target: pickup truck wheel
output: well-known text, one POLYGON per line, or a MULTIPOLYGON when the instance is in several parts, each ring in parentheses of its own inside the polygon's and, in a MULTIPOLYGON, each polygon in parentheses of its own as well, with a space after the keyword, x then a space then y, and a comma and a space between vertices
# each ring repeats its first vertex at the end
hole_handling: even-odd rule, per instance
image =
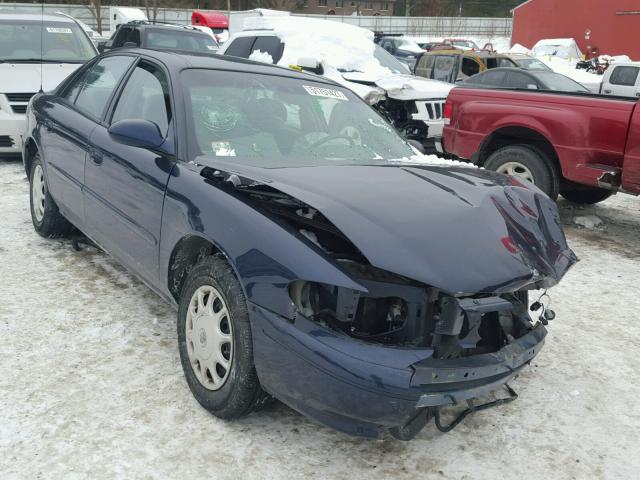
POLYGON ((260 387, 253 359, 253 345, 248 310, 243 291, 232 269, 222 256, 212 256, 202 260, 194 266, 188 276, 180 297, 177 328, 180 358, 185 376, 191 392, 201 405, 219 418, 234 419, 247 415, 265 403, 268 396, 260 387))
POLYGON ((48 190, 47 184, 39 153, 36 153, 32 161, 30 176, 30 207, 33 226, 37 233, 43 237, 48 238, 64 237, 72 232, 73 226, 63 217, 48 190))
POLYGON ((557 199, 559 188, 559 182, 554 171, 555 168, 542 152, 527 145, 514 145, 501 148, 490 155, 484 165, 486 169, 513 176, 529 181, 535 185, 553 200, 557 199))
POLYGON ((611 190, 574 184, 572 186, 561 189, 561 195, 566 199, 572 202, 580 204, 595 204, 605 200, 610 197, 613 193, 611 190))

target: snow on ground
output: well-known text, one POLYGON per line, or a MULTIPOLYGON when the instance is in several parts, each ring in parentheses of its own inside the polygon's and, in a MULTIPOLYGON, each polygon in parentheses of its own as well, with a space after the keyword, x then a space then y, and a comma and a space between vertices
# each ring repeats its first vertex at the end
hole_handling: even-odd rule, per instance
POLYGON ((76 253, 68 241, 41 239, 33 230, 29 217, 28 186, 19 162, 0 162, 0 274, 3 283, 0 294, 0 479, 20 478, 69 479, 155 478, 278 479, 282 478, 379 479, 457 478, 580 479, 635 479, 640 465, 640 412, 637 354, 640 349, 638 281, 640 277, 640 198, 616 195, 599 206, 580 208, 559 202, 569 241, 581 260, 550 293, 557 318, 550 324, 546 348, 512 385, 521 396, 515 402, 472 415, 448 435, 439 433, 431 424, 408 444, 386 438, 376 441, 349 437, 318 425, 279 403, 244 420, 228 423, 209 415, 194 401, 183 378, 176 344, 175 311, 105 254, 90 247, 76 253), (605 224, 596 230, 572 226, 574 216, 599 216, 605 224))

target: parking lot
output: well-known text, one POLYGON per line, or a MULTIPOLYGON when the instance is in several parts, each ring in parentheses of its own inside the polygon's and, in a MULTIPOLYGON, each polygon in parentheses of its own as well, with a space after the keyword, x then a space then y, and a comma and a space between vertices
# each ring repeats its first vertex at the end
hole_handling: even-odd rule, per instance
POLYGON ((9 478, 369 478, 635 478, 640 467, 640 390, 637 363, 640 339, 638 281, 640 277, 640 202, 634 196, 618 195, 595 207, 576 207, 559 200, 569 243, 581 260, 551 292, 552 306, 557 314, 542 352, 512 385, 520 396, 515 402, 473 415, 449 434, 440 434, 431 424, 408 444, 389 438, 375 441, 350 437, 316 424, 279 403, 238 422, 226 423, 203 410, 189 392, 181 369, 176 342, 175 311, 105 254, 89 246, 75 252, 69 241, 43 239, 34 232, 29 213, 28 185, 20 161, 0 161, 0 279, 0 477, 9 478))

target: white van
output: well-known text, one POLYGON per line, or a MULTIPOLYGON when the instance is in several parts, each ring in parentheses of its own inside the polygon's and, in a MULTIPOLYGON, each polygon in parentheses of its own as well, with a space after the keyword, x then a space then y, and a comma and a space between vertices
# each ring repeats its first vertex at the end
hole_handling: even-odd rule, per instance
POLYGON ((15 14, 0 14, 0 155, 11 154, 20 154, 22 150, 22 140, 26 123, 26 113, 28 102, 36 92, 53 90, 57 85, 80 66, 97 54, 97 50, 82 27, 73 19, 65 15, 15 14))
POLYGON ((627 63, 615 63, 608 68, 604 75, 601 87, 600 93, 606 95, 611 95, 631 97, 640 97, 640 62, 629 62, 627 63))

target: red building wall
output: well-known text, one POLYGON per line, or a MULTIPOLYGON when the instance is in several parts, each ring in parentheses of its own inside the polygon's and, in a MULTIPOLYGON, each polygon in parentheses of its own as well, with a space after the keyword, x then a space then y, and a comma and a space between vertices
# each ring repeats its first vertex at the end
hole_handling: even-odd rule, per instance
POLYGON ((574 38, 583 53, 588 53, 588 47, 597 47, 600 54, 618 55, 625 54, 630 56, 632 60, 640 60, 640 0, 530 0, 513 10, 513 25, 512 44, 519 43, 530 49, 539 40, 547 38, 574 38), (590 38, 586 39, 584 33, 590 29, 590 38))

